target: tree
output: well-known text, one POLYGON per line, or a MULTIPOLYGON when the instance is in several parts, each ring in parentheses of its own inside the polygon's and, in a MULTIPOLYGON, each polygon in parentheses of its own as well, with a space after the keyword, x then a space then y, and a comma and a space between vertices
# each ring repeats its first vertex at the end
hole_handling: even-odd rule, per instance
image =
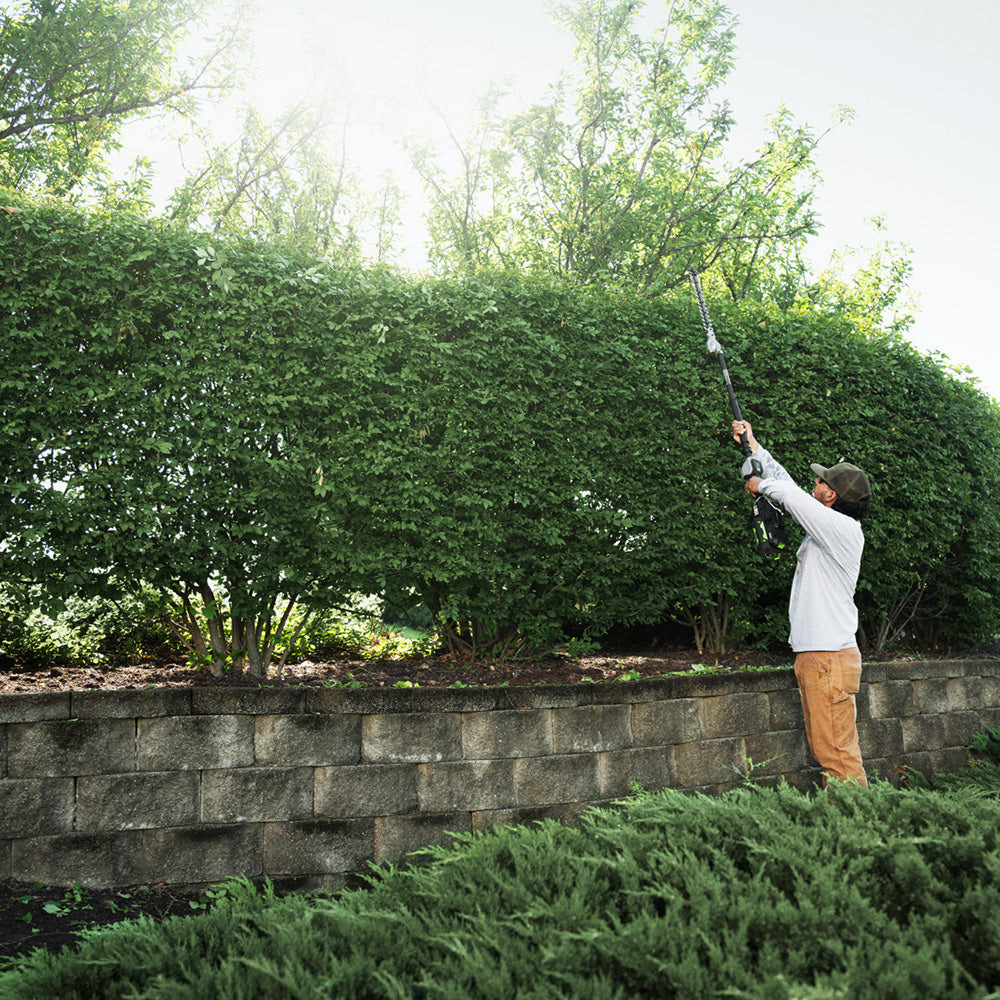
POLYGON ((231 142, 213 143, 209 128, 195 130, 204 151, 201 164, 173 191, 166 214, 170 220, 217 235, 238 235, 296 247, 297 251, 320 256, 336 253, 339 258, 358 259, 364 242, 373 247, 377 261, 391 257, 395 231, 399 221, 399 190, 390 177, 383 177, 378 193, 364 194, 357 176, 347 165, 347 118, 327 102, 303 99, 271 121, 254 105, 244 106, 240 133, 231 142))
POLYGON ((3 557, 6 578, 43 581, 51 594, 109 595, 150 585, 173 600, 172 625, 217 672, 230 661, 260 677, 293 626, 294 605, 339 597, 340 563, 328 559, 326 503, 316 496, 313 439, 328 419, 328 401, 308 380, 313 348, 295 321, 296 302, 313 283, 308 264, 274 252, 245 256, 237 244, 226 246, 121 215, 83 216, 61 210, 36 210, 23 202, 6 213, 9 234, 22 242, 19 258, 5 261, 4 381, 0 389, 0 411, 14 461, 4 469, 0 512, 5 538, 3 557))
POLYGON ((813 153, 818 139, 782 108, 772 121, 770 134, 754 158, 729 167, 723 160, 733 121, 727 102, 716 99, 734 59, 734 17, 722 4, 678 0, 670 5, 667 22, 647 41, 634 30, 642 4, 634 0, 582 0, 574 5, 554 4, 552 13, 574 40, 576 72, 551 87, 549 100, 512 117, 500 118, 495 101, 487 103, 477 133, 462 145, 452 139, 462 156, 460 176, 448 186, 426 151, 412 158, 430 191, 437 256, 456 268, 499 266, 572 277, 584 283, 598 281, 651 297, 682 283, 688 266, 706 269, 717 263, 734 298, 747 298, 767 255, 801 246, 817 225, 809 203, 813 153))
POLYGON ((0 28, 0 186, 45 189, 60 195, 78 189, 84 181, 99 178, 123 124, 137 115, 159 108, 189 114, 195 95, 219 93, 233 81, 235 59, 246 25, 246 10, 239 4, 225 14, 222 28, 201 55, 184 66, 179 57, 179 44, 202 20, 207 6, 197 0, 17 0, 0 28))

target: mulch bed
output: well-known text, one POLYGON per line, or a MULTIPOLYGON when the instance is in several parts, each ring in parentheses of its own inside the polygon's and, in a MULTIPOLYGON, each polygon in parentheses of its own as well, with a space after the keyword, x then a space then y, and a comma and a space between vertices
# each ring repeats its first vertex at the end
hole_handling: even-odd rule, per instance
POLYGON ((177 915, 191 915, 212 905, 210 890, 194 889, 186 891, 160 886, 105 890, 81 888, 49 887, 37 884, 0 880, 0 960, 29 953, 40 948, 55 952, 79 942, 78 932, 85 928, 104 926, 145 915, 158 920, 177 915))
POLYGON ((538 659, 503 661, 488 659, 464 660, 448 654, 414 659, 340 659, 306 660, 286 665, 280 673, 271 672, 264 680, 235 672, 214 678, 207 670, 194 669, 182 663, 153 659, 124 664, 48 666, 39 668, 0 659, 0 694, 93 690, 130 690, 167 687, 268 687, 348 685, 370 687, 417 686, 423 687, 490 686, 509 684, 559 684, 586 681, 606 681, 626 677, 647 677, 691 670, 698 665, 721 669, 791 665, 791 653, 745 649, 719 656, 712 654, 701 655, 690 649, 653 649, 602 652, 577 658, 557 654, 538 659))

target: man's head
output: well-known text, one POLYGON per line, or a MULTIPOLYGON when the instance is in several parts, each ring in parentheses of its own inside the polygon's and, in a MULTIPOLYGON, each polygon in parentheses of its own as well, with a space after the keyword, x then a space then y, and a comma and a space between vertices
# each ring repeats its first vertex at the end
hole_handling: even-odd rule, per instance
POLYGON ((841 462, 828 468, 815 463, 810 466, 812 470, 820 480, 827 484, 843 501, 856 502, 869 498, 872 491, 868 478, 862 470, 853 464, 845 462, 841 462))
POLYGON ((871 485, 865 473, 855 465, 844 461, 828 468, 815 463, 810 466, 818 479, 812 496, 833 509, 859 520, 867 514, 868 500, 871 494, 871 485))

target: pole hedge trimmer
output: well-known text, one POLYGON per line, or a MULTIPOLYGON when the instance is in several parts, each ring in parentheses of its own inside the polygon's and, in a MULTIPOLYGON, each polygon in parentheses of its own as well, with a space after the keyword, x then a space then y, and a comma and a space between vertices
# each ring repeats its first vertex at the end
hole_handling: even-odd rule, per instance
MULTIPOLYGON (((788 546, 788 541, 782 512, 765 497, 760 496, 755 499, 750 517, 750 522, 759 555, 776 560, 788 546)), ((702 291, 698 272, 692 268, 688 272, 691 280, 702 321, 707 337, 707 350, 716 356, 720 364, 734 419, 742 422, 743 418, 733 387, 722 347, 716 338, 702 291)), ((748 462, 744 463, 744 478, 763 477, 763 466, 754 456, 747 435, 744 431, 740 436, 743 453, 748 462)))

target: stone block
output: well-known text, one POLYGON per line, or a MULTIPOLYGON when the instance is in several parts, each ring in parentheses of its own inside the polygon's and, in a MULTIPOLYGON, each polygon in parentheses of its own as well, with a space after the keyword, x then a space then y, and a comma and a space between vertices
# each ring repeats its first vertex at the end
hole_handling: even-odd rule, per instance
POLYGON ((980 708, 1000 708, 1000 676, 988 675, 982 678, 982 699, 980 708))
POLYGON ((631 712, 629 705, 587 705, 587 706, 552 710, 552 724, 554 753, 561 754, 608 751, 632 747, 631 712))
POLYGON ((255 757, 258 764, 267 765, 296 766, 300 765, 323 766, 359 763, 361 753, 361 717, 357 715, 263 715, 255 719, 255 757))
POLYGON ((314 811, 320 817, 342 818, 389 815, 411 812, 417 808, 418 796, 417 764, 364 764, 355 766, 321 767, 315 770, 314 811))
POLYGON ((634 747, 673 745, 699 739, 702 735, 698 709, 698 700, 694 698, 680 698, 657 702, 632 704, 632 734, 634 747))
POLYGON ((191 690, 176 688, 166 688, 153 690, 79 691, 71 692, 71 717, 83 719, 112 718, 140 718, 191 714, 191 690))
POLYGON ((983 704, 984 692, 984 686, 982 677, 967 676, 948 679, 948 709, 954 712, 974 710, 983 704))
POLYGON ((520 711, 501 711, 470 713, 462 716, 462 756, 467 759, 499 759, 515 757, 540 756, 553 753, 552 715, 550 710, 524 710, 520 711))
POLYGON ((804 725, 801 697, 796 686, 795 688, 775 691, 769 695, 770 713, 768 728, 773 731, 786 731, 796 729, 803 729, 804 725))
POLYGON ((818 768, 804 768, 797 771, 783 773, 779 776, 766 778, 759 783, 771 786, 779 784, 783 781, 789 786, 804 793, 809 793, 821 783, 821 776, 818 768))
POLYGON ((900 719, 886 718, 858 721, 857 726, 861 751, 863 759, 892 757, 903 752, 903 737, 900 719))
POLYGON ((755 778, 760 775, 775 775, 797 771, 808 766, 810 761, 804 729, 798 729, 781 732, 765 732, 748 735, 744 739, 743 755, 745 759, 743 766, 744 773, 755 778))
MULTIPOLYGON (((491 687, 447 688, 427 688, 415 689, 412 694, 411 711, 418 712, 453 713, 460 714, 503 710, 506 705, 506 689, 492 685, 491 687)), ((461 673, 460 668, 456 668, 456 679, 460 679, 461 673)))
POLYGON ((142 831, 142 878, 133 881, 145 883, 191 884, 217 882, 235 875, 254 877, 263 874, 263 824, 229 825, 203 825, 142 831))
POLYGON ((888 679, 886 669, 885 663, 875 663, 863 662, 862 667, 862 683, 872 684, 882 682, 888 679))
POLYGON ((215 715, 220 716, 241 715, 299 714, 305 710, 306 700, 306 688, 235 688, 199 687, 192 691, 191 712, 197 715, 215 715))
POLYGON ((0 781, 7 776, 7 747, 8 743, 7 734, 7 727, 4 725, 0 725, 0 781))
POLYGON ((900 722, 902 728, 904 753, 920 752, 940 749, 946 745, 944 722, 940 716, 921 716, 903 717, 900 722))
POLYGON ((613 682, 593 685, 592 704, 632 704, 658 701, 667 699, 667 681, 662 677, 624 681, 618 680, 613 682))
POLYGON ((462 755, 462 728, 460 715, 402 714, 365 716, 362 723, 362 760, 371 763, 417 763, 460 759, 462 755))
POLYGON ((700 699, 699 714, 702 731, 708 739, 737 736, 766 731, 770 724, 770 700, 767 692, 741 694, 737 693, 700 699))
POLYGON ((738 780, 744 766, 742 740, 735 737, 729 737, 681 744, 674 747, 677 788, 702 788, 738 780))
POLYGON ((51 693, 24 693, 0 695, 0 724, 37 722, 41 721, 67 719, 71 718, 71 697, 69 692, 55 692, 51 693))
POLYGON ((407 713, 412 711, 413 689, 369 688, 345 689, 339 692, 327 692, 316 689, 310 689, 307 711, 329 711, 333 710, 347 714, 372 715, 407 713))
POLYGON ((954 672, 948 669, 947 665, 941 661, 907 661, 892 661, 885 663, 886 679, 890 680, 911 681, 915 679, 945 678, 954 672))
POLYGON ((36 722, 8 726, 8 773, 11 778, 77 776, 135 770, 135 721, 130 719, 100 719, 36 722))
POLYGON ((918 714, 939 714, 950 710, 949 687, 950 681, 946 678, 925 678, 912 681, 914 711, 918 714))
POLYGON ((867 720, 871 718, 871 711, 869 693, 869 684, 862 682, 855 697, 856 720, 867 720))
POLYGON ((142 772, 126 774, 84 776, 77 779, 76 800, 76 830, 90 832, 190 825, 199 822, 200 779, 196 771, 172 771, 168 772, 142 772))
POLYGON ((296 821, 313 817, 313 772, 311 768, 254 767, 206 770, 202 772, 201 807, 201 821, 207 823, 250 823, 285 820, 296 821))
POLYGON ((877 781, 888 781, 895 787, 899 787, 899 774, 895 772, 891 763, 883 758, 866 758, 863 763, 865 771, 870 783, 877 781))
POLYGON ((596 754, 576 754, 549 757, 523 758, 515 760, 516 803, 519 807, 549 804, 557 802, 592 802, 600 795, 599 760, 596 754))
POLYGON ((944 714, 941 717, 943 723, 945 742, 947 746, 961 748, 963 754, 975 735, 980 729, 979 714, 974 711, 957 711, 944 714))
POLYGON ((366 870, 374 851, 374 819, 366 818, 348 820, 316 819, 298 822, 273 822, 264 824, 264 869, 270 875, 331 874, 366 870))
POLYGON ((472 813, 472 832, 479 833, 497 827, 511 828, 521 826, 528 826, 547 820, 554 820, 569 826, 576 825, 587 809, 591 808, 589 804, 569 802, 545 806, 522 807, 510 809, 478 811, 472 813))
POLYGON ((145 883, 141 869, 141 839, 143 835, 139 830, 90 834, 74 833, 49 837, 35 837, 12 841, 11 868, 13 877, 25 882, 36 882, 51 886, 70 886, 78 884, 88 888, 111 888, 145 883))
POLYGON ((72 832, 74 821, 74 779, 70 777, 63 778, 27 779, 8 778, 0 781, 0 839, 44 836, 72 832))
POLYGON ((252 717, 240 715, 225 716, 195 716, 179 718, 139 719, 138 724, 138 743, 137 766, 141 771, 190 770, 233 767, 250 767, 254 761, 254 721, 252 717))
POLYGON ((454 833, 470 833, 472 828, 470 812, 457 812, 446 814, 415 814, 404 816, 385 816, 374 819, 374 844, 373 857, 376 863, 401 861, 405 856, 424 847, 451 843, 454 833))
POLYGON ((577 707, 592 704, 595 686, 590 683, 575 683, 570 684, 536 685, 523 685, 504 689, 506 709, 537 710, 577 707))
POLYGON ((622 797, 632 794, 636 785, 647 791, 660 790, 674 785, 674 756, 672 747, 643 747, 604 752, 599 755, 599 796, 604 799, 622 797))
POLYGON ((888 680, 884 682, 870 684, 868 691, 870 713, 872 719, 887 718, 900 718, 914 715, 913 686, 909 680, 888 680))
POLYGON ((929 752, 932 767, 935 774, 953 773, 963 771, 967 765, 968 757, 966 750, 961 747, 947 747, 939 750, 933 750, 929 752))
POLYGON ((497 760, 467 760, 418 765, 418 807, 421 812, 453 812, 459 810, 481 810, 507 808, 516 805, 513 759, 497 760))
POLYGON ((926 776, 934 774, 934 766, 930 751, 918 751, 904 753, 887 759, 887 763, 892 767, 900 782, 904 780, 906 770, 917 771, 926 776))
POLYGON ((782 668, 758 670, 757 669, 739 670, 729 676, 729 683, 723 682, 726 690, 736 694, 751 693, 770 693, 783 690, 797 691, 797 683, 792 666, 782 668))

